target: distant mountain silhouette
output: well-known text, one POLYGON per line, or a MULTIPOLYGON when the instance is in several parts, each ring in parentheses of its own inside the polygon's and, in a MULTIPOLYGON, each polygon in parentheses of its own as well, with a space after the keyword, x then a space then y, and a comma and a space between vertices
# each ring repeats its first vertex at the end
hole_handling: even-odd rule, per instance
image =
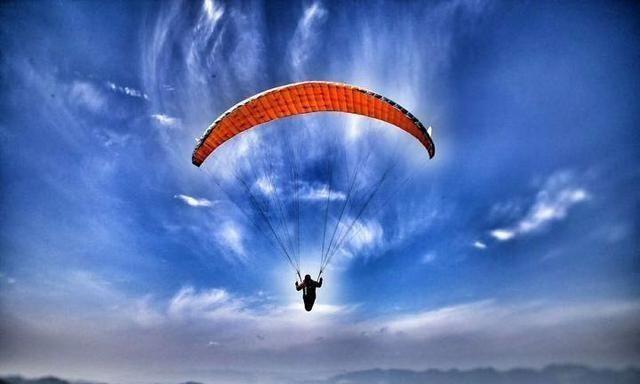
MULTIPOLYGON (((566 365, 551 365, 539 370, 526 368, 519 368, 502 371, 492 368, 482 368, 466 370, 453 369, 449 370, 430 369, 425 371, 417 371, 397 369, 375 369, 351 372, 334 376, 325 380, 312 380, 302 382, 298 384, 633 384, 640 384, 640 368, 628 368, 619 370, 607 369, 596 369, 585 366, 568 364, 566 365)), ((45 377, 37 379, 28 379, 17 376, 0 377, 0 384, 98 384, 100 383, 69 381, 53 377, 45 377)), ((202 384, 198 382, 188 381, 181 384, 202 384)))
POLYGON ((71 384, 70 382, 56 377, 50 376, 40 378, 36 379, 26 379, 19 376, 7 376, 9 377, 4 377, 0 379, 0 384, 60 384, 71 384))
POLYGON ((552 365, 540 370, 522 368, 500 371, 493 368, 484 368, 465 370, 442 370, 432 369, 424 371, 419 371, 392 369, 388 370, 375 369, 342 374, 318 383, 329 384, 363 384, 368 383, 401 384, 465 384, 469 383, 478 384, 636 384, 640 383, 640 369, 634 368, 629 368, 622 370, 598 369, 577 365, 552 365))
POLYGON ((7 376, 0 378, 0 384, 105 384, 103 383, 94 382, 86 381, 70 381, 62 379, 52 376, 47 376, 40 378, 34 379, 30 379, 24 378, 20 376, 7 376))

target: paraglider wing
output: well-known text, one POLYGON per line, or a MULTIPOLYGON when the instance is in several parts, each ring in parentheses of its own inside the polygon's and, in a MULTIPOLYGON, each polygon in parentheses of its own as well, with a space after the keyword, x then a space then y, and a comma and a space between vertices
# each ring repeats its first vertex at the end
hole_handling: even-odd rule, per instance
POLYGON ((309 113, 330 111, 351 113, 381 120, 401 128, 419 140, 432 158, 436 152, 431 137, 421 122, 400 105, 385 97, 365 89, 345 84, 320 81, 311 81, 291 84, 271 89, 244 100, 222 114, 207 130, 197 144, 192 157, 193 165, 200 166, 211 153, 223 143, 238 134, 255 126, 274 120, 290 116, 309 113))

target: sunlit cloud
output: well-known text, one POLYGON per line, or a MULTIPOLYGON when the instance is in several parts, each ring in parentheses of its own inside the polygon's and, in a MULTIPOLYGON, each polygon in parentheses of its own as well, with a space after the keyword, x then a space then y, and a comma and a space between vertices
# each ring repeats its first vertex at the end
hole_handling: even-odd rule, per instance
POLYGON ((474 248, 481 249, 486 249, 487 247, 487 246, 484 242, 480 241, 476 241, 472 244, 474 248))
POLYGON ((212 0, 205 0, 203 3, 203 7, 205 14, 208 18, 211 23, 215 25, 224 13, 224 9, 222 5, 212 0))
POLYGON ((380 244, 382 241, 384 233, 383 229, 379 222, 371 220, 365 222, 359 220, 354 223, 352 230, 354 231, 354 236, 350 243, 353 246, 359 249, 368 246, 372 246, 376 244, 380 244))
POLYGON ((210 207, 215 203, 205 198, 198 198, 182 194, 178 194, 173 197, 182 201, 186 204, 192 207, 210 207))
POLYGON ((162 126, 169 127, 175 126, 178 122, 178 119, 174 117, 169 116, 165 114, 152 114, 151 116, 153 120, 162 126))
POLYGON ((313 201, 342 201, 346 199, 346 196, 344 192, 335 190, 330 190, 328 185, 314 185, 304 184, 300 192, 300 199, 304 200, 313 201))
MULTIPOLYGON (((380 222, 374 219, 356 219, 352 217, 345 217, 338 225, 336 229, 331 254, 340 254, 348 258, 350 258, 360 254, 364 255, 369 251, 373 251, 380 248, 383 244, 384 240, 384 230, 380 222)), ((339 259, 335 261, 339 264, 339 259)))
POLYGON ((204 319, 221 318, 230 316, 236 319, 242 315, 243 304, 241 300, 236 299, 223 289, 218 288, 214 288, 198 291, 191 286, 187 286, 180 289, 170 300, 167 310, 167 314, 172 317, 182 319, 187 318, 204 319))
POLYGON ((517 234, 513 231, 504 229, 496 229, 491 231, 490 230, 490 235, 494 237, 496 239, 500 241, 506 241, 511 239, 517 234))
POLYGON ((271 195, 275 192, 275 188, 271 181, 266 177, 261 177, 256 180, 255 184, 262 194, 267 195, 271 195))
POLYGON ((575 181, 576 177, 572 172, 564 171, 566 172, 559 172, 549 177, 536 196, 534 202, 525 215, 513 225, 505 228, 497 228, 489 232, 491 236, 500 241, 505 241, 510 240, 517 236, 539 231, 547 227, 554 221, 560 221, 566 218, 571 207, 589 199, 589 193, 575 181))
POLYGON ((107 82, 107 87, 111 90, 118 93, 126 95, 131 97, 140 98, 148 100, 148 96, 140 90, 126 86, 121 86, 116 84, 112 82, 107 82))

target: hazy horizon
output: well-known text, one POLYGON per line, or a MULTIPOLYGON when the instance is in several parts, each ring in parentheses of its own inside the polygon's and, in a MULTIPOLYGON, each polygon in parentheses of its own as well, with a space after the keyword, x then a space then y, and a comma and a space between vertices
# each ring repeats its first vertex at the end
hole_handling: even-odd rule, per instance
MULTIPOLYGON (((640 367, 630 367, 619 369, 596 368, 579 365, 563 364, 556 364, 537 369, 521 367, 501 370, 488 367, 481 367, 464 370, 456 369, 428 369, 420 371, 393 369, 374 369, 340 373, 328 376, 311 372, 298 375, 286 375, 269 372, 253 372, 211 371, 203 382, 243 383, 248 381, 264 383, 317 384, 356 384, 383 381, 388 384, 397 384, 422 383, 426 382, 435 384, 444 383, 448 384, 473 382, 477 384, 486 383, 511 383, 578 384, 602 384, 606 383, 635 384, 640 376, 640 367)), ((90 384, 96 382, 90 380, 61 378, 49 375, 36 378, 26 378, 19 375, 0 376, 0 384, 58 384, 77 383, 90 384)), ((179 382, 168 380, 157 381, 133 381, 140 383, 152 382, 177 384, 179 382)), ((185 379, 182 384, 200 384, 199 381, 185 379)))

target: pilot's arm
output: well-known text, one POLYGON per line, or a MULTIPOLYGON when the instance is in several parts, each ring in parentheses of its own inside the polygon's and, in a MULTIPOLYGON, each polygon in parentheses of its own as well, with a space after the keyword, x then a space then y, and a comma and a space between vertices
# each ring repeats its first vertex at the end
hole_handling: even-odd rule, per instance
POLYGON ((300 284, 299 284, 297 280, 295 283, 296 289, 298 291, 302 290, 304 287, 304 282, 300 284))
POLYGON ((321 287, 323 282, 323 278, 321 276, 319 280, 316 284, 316 287, 321 287))

